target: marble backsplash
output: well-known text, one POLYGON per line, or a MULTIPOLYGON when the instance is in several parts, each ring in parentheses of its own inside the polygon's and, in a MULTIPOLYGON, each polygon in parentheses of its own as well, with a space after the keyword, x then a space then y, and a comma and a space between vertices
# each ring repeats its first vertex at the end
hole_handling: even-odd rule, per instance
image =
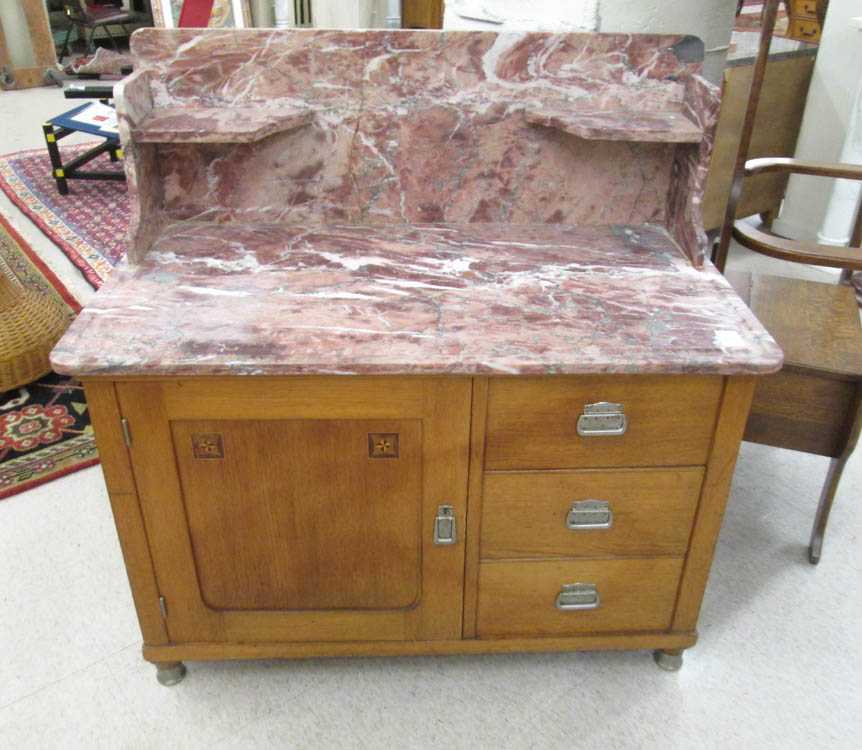
POLYGON ((121 131, 128 155, 130 183, 140 206, 132 226, 131 260, 140 260, 164 226, 178 220, 307 224, 499 223, 604 225, 653 223, 665 225, 697 267, 702 263, 705 247, 698 208, 709 158, 718 99, 715 89, 697 77, 699 43, 681 36, 407 31, 214 31, 141 30, 132 39, 137 71, 120 92, 121 131), (705 134, 702 140, 647 134, 644 121, 656 122, 681 117, 705 134), (560 124, 560 113, 577 121, 560 124))

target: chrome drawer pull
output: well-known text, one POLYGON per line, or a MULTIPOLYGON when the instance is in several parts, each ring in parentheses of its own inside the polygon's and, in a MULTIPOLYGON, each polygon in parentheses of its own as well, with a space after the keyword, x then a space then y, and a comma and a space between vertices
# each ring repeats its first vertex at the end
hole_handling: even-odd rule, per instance
POLYGON ((556 608, 562 611, 591 610, 599 608, 600 604, 600 597, 596 585, 591 583, 575 583, 573 584, 564 584, 556 599, 556 608))
POLYGON ((588 437, 607 436, 616 436, 623 435, 627 429, 627 420, 622 403, 599 402, 591 404, 586 404, 577 422, 577 431, 580 436, 588 437))
POLYGON ((571 530, 587 530, 608 529, 612 527, 613 521, 613 513, 608 502, 601 500, 584 500, 573 502, 566 516, 566 527, 571 530))

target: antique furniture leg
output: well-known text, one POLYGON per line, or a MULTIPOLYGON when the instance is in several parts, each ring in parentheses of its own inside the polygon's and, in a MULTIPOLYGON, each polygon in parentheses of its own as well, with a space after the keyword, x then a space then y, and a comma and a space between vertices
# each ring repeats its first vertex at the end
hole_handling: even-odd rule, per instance
POLYGON ((820 560, 824 536, 837 488, 847 462, 854 450, 862 427, 862 410, 859 406, 859 396, 857 393, 857 408, 845 447, 837 458, 832 457, 818 507, 809 546, 809 562, 816 565, 820 560))
POLYGON ((653 655, 656 663, 662 670, 673 672, 680 670, 683 664, 683 649, 665 649, 663 650, 656 650, 653 655))
POLYGON ((172 662, 160 662, 156 663, 157 671, 157 679, 160 684, 164 686, 173 686, 181 682, 186 675, 187 671, 183 662, 177 661, 172 662))

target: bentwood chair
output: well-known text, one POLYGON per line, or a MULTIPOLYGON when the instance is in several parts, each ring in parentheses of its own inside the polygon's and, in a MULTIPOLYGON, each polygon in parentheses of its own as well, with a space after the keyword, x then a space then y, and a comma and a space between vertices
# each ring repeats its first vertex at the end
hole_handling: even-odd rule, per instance
POLYGON ((746 159, 779 0, 767 0, 764 12, 764 26, 736 166, 736 171, 720 243, 713 260, 723 273, 731 238, 746 248, 781 260, 843 269, 839 285, 754 274, 728 274, 728 278, 785 352, 785 365, 779 373, 762 379, 757 386, 744 440, 826 456, 831 459, 813 527, 808 554, 812 565, 820 560, 825 530, 842 472, 857 442, 862 424, 862 330, 855 293, 848 284, 851 272, 862 269, 862 211, 858 209, 848 247, 842 247, 792 240, 775 234, 765 223, 757 225, 735 218, 743 177, 770 172, 862 180, 862 166, 843 164, 818 164, 783 158, 746 159))

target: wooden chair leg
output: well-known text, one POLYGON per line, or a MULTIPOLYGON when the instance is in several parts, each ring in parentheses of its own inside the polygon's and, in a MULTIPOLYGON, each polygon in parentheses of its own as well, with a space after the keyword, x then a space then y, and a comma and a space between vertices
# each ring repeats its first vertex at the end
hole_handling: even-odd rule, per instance
POLYGON ((809 545, 809 562, 816 565, 820 560, 825 532, 837 489, 846 464, 855 449, 862 427, 862 397, 857 386, 855 411, 844 448, 839 457, 831 459, 825 482, 822 490, 809 545))
POLYGON ((825 532, 829 516, 840 479, 847 459, 843 458, 831 459, 824 486, 822 490, 809 545, 809 562, 816 565, 820 560, 825 532))

